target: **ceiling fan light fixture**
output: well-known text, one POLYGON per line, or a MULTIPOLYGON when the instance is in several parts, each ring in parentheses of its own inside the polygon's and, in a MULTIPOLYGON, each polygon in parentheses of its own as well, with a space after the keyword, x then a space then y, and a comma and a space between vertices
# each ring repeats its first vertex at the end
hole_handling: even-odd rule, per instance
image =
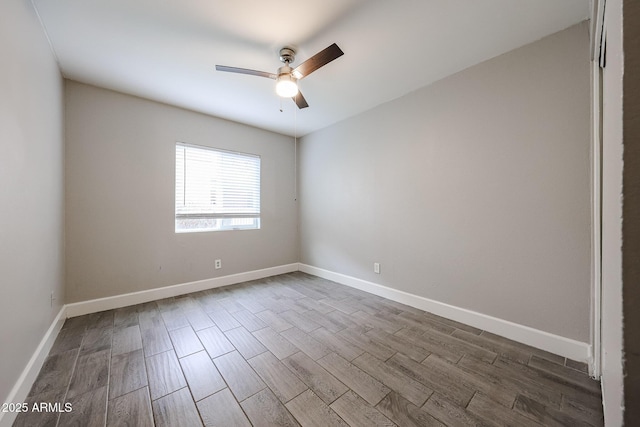
POLYGON ((298 87, 296 83, 293 78, 288 78, 279 78, 276 84, 276 93, 281 97, 290 98, 295 96, 298 92, 298 87))
POLYGON ((298 90, 297 79, 291 75, 291 68, 285 65, 278 70, 278 73, 276 85, 276 93, 281 97, 291 98, 298 94, 298 90))

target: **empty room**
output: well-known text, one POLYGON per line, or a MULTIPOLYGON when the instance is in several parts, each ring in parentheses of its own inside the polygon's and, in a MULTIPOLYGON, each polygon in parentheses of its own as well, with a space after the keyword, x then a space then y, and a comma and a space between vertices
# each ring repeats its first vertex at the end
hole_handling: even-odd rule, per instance
POLYGON ((0 5, 0 200, 0 396, 0 426, 633 426, 640 417, 639 312, 640 248, 640 96, 640 6, 632 0, 318 0, 296 1, 4 0, 0 5))

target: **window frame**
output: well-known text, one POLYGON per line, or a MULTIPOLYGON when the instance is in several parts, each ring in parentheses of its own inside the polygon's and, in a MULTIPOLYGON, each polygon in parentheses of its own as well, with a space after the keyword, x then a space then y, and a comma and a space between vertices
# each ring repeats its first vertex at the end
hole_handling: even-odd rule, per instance
MULTIPOLYGON (((262 159, 260 155, 182 142, 178 140, 175 144, 174 193, 174 230, 176 234, 200 232, 225 231, 254 230, 261 230, 262 180, 262 159), (187 159, 186 151, 190 148, 212 152, 222 155, 231 155, 239 159, 243 158, 257 160, 257 194, 252 200, 254 204, 257 196, 257 212, 244 213, 240 212, 219 212, 179 213, 178 193, 179 189, 179 178, 178 151, 181 147, 185 149, 183 160, 185 167, 187 159), (205 225, 188 227, 184 226, 186 220, 198 220, 211 221, 214 225, 207 226, 205 225), (183 227, 179 227, 179 220, 182 220, 183 227), (252 222, 246 222, 249 218, 252 222), (245 222, 243 225, 237 222, 245 222)), ((183 172, 182 194, 186 196, 187 186, 186 181, 186 168, 183 172)), ((224 193, 224 189, 217 186, 211 185, 210 191, 224 193)), ((228 181, 220 181, 220 185, 228 184, 228 181)), ((256 180, 251 180, 255 184, 256 180)), ((223 204, 221 209, 225 209, 223 204)))

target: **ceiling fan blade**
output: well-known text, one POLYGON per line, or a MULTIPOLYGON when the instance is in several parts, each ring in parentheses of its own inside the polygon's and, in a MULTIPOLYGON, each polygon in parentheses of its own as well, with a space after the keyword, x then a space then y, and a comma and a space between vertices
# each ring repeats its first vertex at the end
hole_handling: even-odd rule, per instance
POLYGON ((275 74, 266 72, 248 69, 233 67, 218 65, 216 65, 216 70, 219 71, 237 73, 242 74, 253 75, 272 79, 276 79, 277 76, 275 74))
POLYGON ((293 74, 296 78, 301 79, 307 76, 316 70, 343 55, 345 53, 334 43, 307 60, 294 69, 293 74))
POLYGON ((295 102, 299 109, 301 109, 309 107, 308 103, 300 91, 291 99, 295 102))

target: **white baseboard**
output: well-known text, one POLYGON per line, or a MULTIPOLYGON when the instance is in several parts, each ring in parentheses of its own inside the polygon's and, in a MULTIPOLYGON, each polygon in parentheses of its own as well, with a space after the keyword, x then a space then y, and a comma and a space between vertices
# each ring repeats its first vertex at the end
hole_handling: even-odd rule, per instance
POLYGON ((67 317, 73 317, 152 301, 209 289, 230 285, 296 271, 298 271, 298 263, 294 263, 268 268, 213 278, 141 291, 85 301, 66 305, 67 317))
MULTIPOLYGON (((12 402, 14 403, 25 402, 29 392, 39 373, 58 335, 67 317, 66 312, 66 307, 63 305, 43 337, 35 351, 12 389, 6 399, 7 403, 12 402)), ((17 412, 0 412, 0 427, 11 426, 18 414, 17 412)))
POLYGON ((339 273, 300 263, 298 267, 300 271, 320 277, 395 301, 453 320, 499 335, 509 339, 541 349, 574 360, 590 363, 591 353, 591 345, 578 341, 484 314, 433 300, 339 273))

